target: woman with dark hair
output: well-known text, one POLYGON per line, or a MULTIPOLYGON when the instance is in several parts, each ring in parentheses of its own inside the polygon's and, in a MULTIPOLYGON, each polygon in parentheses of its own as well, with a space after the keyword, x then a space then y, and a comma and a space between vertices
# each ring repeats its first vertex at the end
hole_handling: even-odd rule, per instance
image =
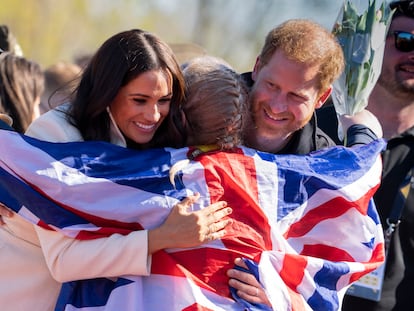
MULTIPOLYGON (((101 140, 125 147, 140 149, 162 146, 182 147, 185 138, 183 129, 180 105, 184 97, 184 83, 181 71, 169 46, 153 34, 138 29, 134 29, 113 35, 99 48, 84 71, 72 102, 60 106, 40 116, 27 130, 26 135, 52 142, 63 142, 101 140)), ((5 225, 0 228, 0 237, 2 252, 0 263, 2 279, 0 286, 0 304, 5 311, 9 305, 12 310, 53 310, 61 284, 54 279, 60 281, 131 274, 136 275, 148 275, 151 267, 151 255, 160 249, 178 247, 184 248, 197 246, 208 241, 221 238, 225 233, 224 229, 231 221, 221 219, 232 212, 222 200, 200 211, 188 212, 187 208, 199 197, 194 194, 173 207, 165 222, 155 229, 135 231, 127 235, 113 235, 107 238, 85 241, 78 241, 59 234, 53 245, 41 245, 34 229, 18 215, 3 218, 5 225), (47 267, 42 251, 44 247, 60 252, 59 261, 54 262, 55 267, 47 267), (54 268, 53 278, 48 268, 54 268)))
POLYGON ((180 118, 180 106, 184 97, 184 84, 181 71, 169 46, 153 34, 141 30, 135 29, 119 33, 110 38, 102 45, 91 59, 84 71, 72 102, 59 107, 35 123, 27 132, 29 136, 52 141, 101 140, 136 149, 144 149, 149 147, 168 146, 177 147, 183 145, 184 136, 180 118), (131 118, 125 121, 118 118, 119 108, 130 109, 136 113, 140 107, 151 106, 154 110, 154 116, 144 122, 153 126, 145 130, 131 118), (136 85, 139 77, 148 85, 149 94, 127 93, 127 91, 138 89, 136 85), (143 133, 149 133, 145 142, 136 141, 134 137, 143 133), (161 94, 159 90, 161 86, 165 88, 165 92, 161 94), (66 123, 54 122, 58 119, 62 120, 66 123), (49 132, 52 125, 53 133, 49 132))

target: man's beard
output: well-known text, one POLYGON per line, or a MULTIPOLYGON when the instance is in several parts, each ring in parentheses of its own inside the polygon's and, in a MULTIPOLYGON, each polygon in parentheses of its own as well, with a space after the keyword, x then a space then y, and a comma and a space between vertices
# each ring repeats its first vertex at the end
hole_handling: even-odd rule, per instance
POLYGON ((380 75, 377 83, 395 97, 400 98, 406 99, 410 101, 414 101, 414 83, 410 83, 409 81, 399 78, 398 72, 394 72, 393 79, 388 79, 383 76, 385 75, 380 75))

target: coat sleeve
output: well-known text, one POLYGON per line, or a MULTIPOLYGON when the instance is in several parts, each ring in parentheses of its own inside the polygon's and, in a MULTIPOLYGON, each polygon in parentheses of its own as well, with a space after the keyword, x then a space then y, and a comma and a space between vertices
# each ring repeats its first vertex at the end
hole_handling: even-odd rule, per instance
POLYGON ((102 277, 115 277, 125 275, 149 275, 151 263, 151 256, 148 256, 148 230, 134 231, 127 235, 113 234, 109 237, 90 240, 78 240, 65 236, 60 232, 44 229, 35 225, 35 227, 47 265, 54 279, 61 282, 102 277))

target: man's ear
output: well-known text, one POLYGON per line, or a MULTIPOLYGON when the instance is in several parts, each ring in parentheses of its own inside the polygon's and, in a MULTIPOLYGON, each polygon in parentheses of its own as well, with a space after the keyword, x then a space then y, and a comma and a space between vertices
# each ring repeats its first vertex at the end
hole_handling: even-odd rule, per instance
POLYGON ((317 105, 316 103, 316 108, 318 108, 322 107, 322 106, 326 101, 328 99, 332 92, 332 87, 329 87, 320 97, 318 100, 317 105))
POLYGON ((260 62, 259 56, 258 58, 257 56, 256 60, 252 73, 252 75, 251 76, 253 81, 255 81, 259 70, 261 65, 260 62))

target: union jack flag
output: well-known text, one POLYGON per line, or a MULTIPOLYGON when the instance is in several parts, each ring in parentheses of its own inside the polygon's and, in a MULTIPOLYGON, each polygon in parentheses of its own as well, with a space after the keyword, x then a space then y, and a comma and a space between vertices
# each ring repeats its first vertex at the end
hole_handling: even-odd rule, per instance
POLYGON ((179 171, 172 184, 169 174, 171 166, 194 152, 194 148, 172 149, 168 148, 143 151, 136 151, 101 142, 49 143, 24 136, 12 131, 0 130, 0 140, 5 147, 0 154, 0 200, 29 221, 51 230, 56 230, 76 239, 91 239, 117 233, 126 234, 134 230, 149 229, 158 226, 164 221, 172 207, 187 195, 198 191, 202 196, 192 209, 197 210, 219 200, 225 200, 233 209, 233 222, 225 238, 192 249, 167 249, 153 254, 151 276, 121 276, 115 279, 104 278, 69 282, 63 285, 56 310, 258 310, 263 310, 264 306, 247 303, 230 291, 226 272, 237 257, 245 257, 250 270, 259 279, 270 299, 274 310, 336 310, 340 307, 341 295, 351 283, 381 265, 384 260, 383 237, 382 230, 372 197, 380 182, 382 163, 379 155, 386 143, 382 140, 352 148, 338 147, 322 150, 305 156, 268 154, 243 147, 227 152, 203 152, 179 171))

